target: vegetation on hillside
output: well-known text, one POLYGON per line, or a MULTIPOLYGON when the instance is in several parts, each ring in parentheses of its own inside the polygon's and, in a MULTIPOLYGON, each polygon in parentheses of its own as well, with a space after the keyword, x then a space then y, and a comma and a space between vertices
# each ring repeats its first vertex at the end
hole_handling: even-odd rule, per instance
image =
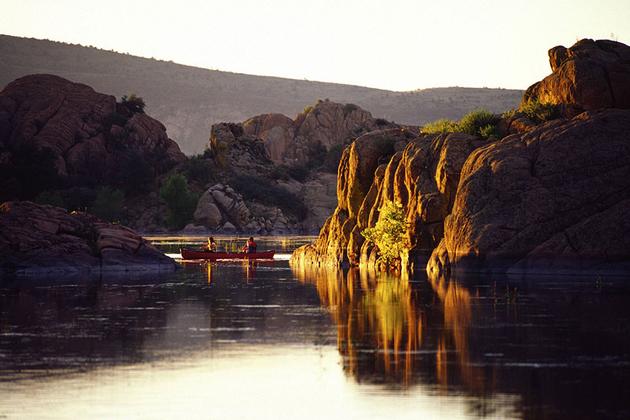
POLYGON ((190 191, 186 177, 178 173, 176 173, 168 177, 160 189, 160 197, 167 203, 167 216, 166 221, 169 227, 175 229, 181 229, 191 220, 197 204, 198 199, 198 195, 190 191))
POLYGON ((522 113, 531 120, 537 123, 545 122, 559 117, 560 114, 558 105, 541 102, 537 99, 530 100, 526 102, 519 107, 518 112, 522 113))
POLYGON ((327 97, 334 101, 352 102, 376 115, 405 124, 417 124, 443 117, 453 118, 471 109, 482 107, 495 112, 517 106, 524 92, 517 90, 451 87, 447 88, 425 89, 413 92, 393 92, 355 86, 246 75, 197 68, 74 45, 0 35, 0 47, 5 71, 0 74, 0 85, 4 85, 26 73, 53 73, 72 80, 80 73, 82 82, 102 92, 139 92, 151 108, 151 115, 166 124, 170 136, 178 141, 183 152, 189 155, 204 151, 209 125, 222 121, 240 121, 244 115, 256 115, 273 104, 273 110, 293 117, 316 97, 327 97))
POLYGON ((192 156, 182 164, 181 171, 189 181, 197 183, 201 187, 203 187, 211 181, 215 180, 216 176, 213 166, 212 160, 207 158, 207 153, 192 156))
POLYGON ((123 214, 123 209, 125 197, 123 191, 106 186, 97 189, 96 197, 89 210, 91 213, 107 221, 120 221, 123 214))
POLYGON ((123 95, 121 99, 121 103, 132 113, 144 113, 146 105, 144 99, 138 96, 134 92, 129 95, 123 95))
POLYGON ((459 132, 486 138, 497 135, 496 127, 501 117, 483 109, 478 109, 468 113, 462 117, 459 121, 455 121, 447 119, 440 119, 430 123, 425 124, 421 129, 421 133, 426 134, 434 134, 459 132))
POLYGON ((296 195, 282 187, 271 184, 267 179, 261 177, 248 175, 236 175, 229 184, 236 190, 247 200, 255 200, 263 204, 278 207, 286 214, 294 215, 299 221, 304 220, 308 213, 308 209, 304 202, 296 195))

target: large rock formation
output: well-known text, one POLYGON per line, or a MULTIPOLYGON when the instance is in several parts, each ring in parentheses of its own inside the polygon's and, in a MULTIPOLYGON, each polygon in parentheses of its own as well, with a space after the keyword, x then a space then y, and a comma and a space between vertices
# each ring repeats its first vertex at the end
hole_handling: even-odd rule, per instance
POLYGON ((408 246, 403 257, 406 265, 413 265, 420 255, 426 259, 442 237, 444 219, 449 213, 453 203, 461 169, 468 155, 477 147, 487 142, 476 137, 458 133, 415 137, 414 133, 404 130, 388 130, 369 133, 359 138, 345 151, 339 168, 338 195, 338 207, 325 224, 316 243, 299 248, 291 258, 297 263, 336 265, 364 263, 373 268, 376 264, 377 253, 372 243, 365 241, 361 233, 367 228, 375 226, 380 216, 380 208, 388 201, 399 202, 405 210, 407 226, 405 240, 408 246))
POLYGON ((276 163, 283 163, 287 150, 291 148, 291 145, 295 136, 295 128, 294 121, 282 114, 263 114, 251 118, 243 122, 242 126, 246 134, 262 139, 272 161, 276 163))
POLYGON ((29 202, 6 202, 0 206, 0 274, 42 274, 54 272, 75 272, 175 270, 177 266, 175 262, 153 247, 145 240, 129 228, 105 222, 89 214, 76 212, 70 213, 61 208, 45 205, 39 205, 29 202))
MULTIPOLYGON (((236 224, 227 217, 216 218, 211 221, 201 214, 214 209, 201 203, 203 209, 199 211, 196 222, 213 229, 227 221, 239 231, 263 233, 317 232, 336 204, 336 178, 328 173, 330 165, 336 167, 342 149, 358 136, 382 128, 400 128, 395 124, 372 118, 370 113, 353 104, 341 104, 321 99, 313 107, 308 107, 293 120, 281 114, 264 114, 249 119, 242 123, 220 123, 212 126, 208 156, 214 160, 214 168, 223 173, 223 178, 233 178, 232 187, 247 197, 243 190, 253 187, 242 183, 258 184, 275 191, 285 201, 291 201, 290 196, 304 203, 294 203, 306 208, 305 213, 298 218, 291 216, 290 203, 276 203, 275 210, 273 200, 246 201, 252 215, 249 221, 236 224)), ((274 197, 274 192, 269 191, 268 197, 274 197)))
POLYGON ((405 250, 400 254, 402 266, 409 267, 424 262, 420 257, 432 254, 427 269, 432 276, 447 274, 452 269, 487 269, 517 272, 541 270, 570 273, 590 271, 630 270, 630 110, 610 109, 605 107, 629 108, 628 71, 629 47, 615 42, 583 40, 569 50, 553 49, 550 54, 554 74, 529 89, 524 102, 535 99, 562 105, 566 115, 579 114, 537 125, 534 121, 510 117, 499 122, 499 130, 509 134, 506 138, 485 140, 460 134, 423 136, 416 138, 394 137, 401 146, 388 149, 382 139, 392 137, 393 132, 373 132, 359 138, 345 151, 339 166, 337 207, 322 229, 316 242, 296 250, 291 260, 297 263, 336 265, 365 263, 369 267, 376 266, 378 253, 360 234, 365 228, 375 226, 380 217, 379 210, 387 200, 402 203, 406 218, 405 250))
MULTIPOLYGON (((339 167, 337 178, 337 207, 324 224, 317 239, 313 244, 305 245, 294 252, 292 258, 295 263, 322 264, 334 266, 350 262, 354 263, 358 262, 362 241, 358 232, 369 224, 369 218, 375 204, 387 162, 398 151, 402 150, 414 136, 412 132, 402 129, 390 129, 371 132, 360 137, 344 150, 339 167)), ((375 222, 379 209, 375 209, 371 219, 375 222)))
POLYGON ((513 135, 474 151, 464 166, 451 215, 446 219, 444 238, 433 254, 428 269, 432 274, 453 268, 464 269, 494 269, 531 272, 536 270, 570 272, 588 269, 603 270, 616 266, 630 268, 630 135, 630 110, 604 110, 585 112, 572 119, 551 122, 523 135, 513 135))
POLYGON ((528 88, 523 98, 523 102, 536 99, 543 103, 562 104, 582 110, 591 110, 601 108, 630 108, 630 47, 618 42, 607 40, 597 40, 583 39, 568 49, 562 46, 558 46, 549 50, 549 57, 552 74, 528 88))
POLYGON ((308 107, 293 120, 281 114, 263 114, 247 120, 242 125, 245 134, 262 139, 271 159, 275 163, 294 165, 301 165, 306 164, 319 147, 328 150, 335 146, 342 146, 359 136, 372 130, 398 127, 382 119, 374 119, 370 113, 353 104, 342 104, 320 99, 315 106, 308 107))
MULTIPOLYGON (((23 77, 9 84, 0 94, 0 170, 8 172, 1 181, 4 199, 20 195, 20 186, 15 174, 11 174, 11 166, 24 157, 24 150, 44 151, 52 156, 54 170, 64 185, 99 185, 106 184, 119 185, 134 180, 123 179, 126 172, 133 173, 141 165, 146 166, 153 176, 163 173, 177 163, 186 160, 176 143, 167 137, 164 125, 141 112, 133 111, 123 103, 116 103, 115 97, 96 92, 88 86, 72 82, 53 75, 33 75, 23 77)), ((46 163, 37 162, 40 166, 46 163)))

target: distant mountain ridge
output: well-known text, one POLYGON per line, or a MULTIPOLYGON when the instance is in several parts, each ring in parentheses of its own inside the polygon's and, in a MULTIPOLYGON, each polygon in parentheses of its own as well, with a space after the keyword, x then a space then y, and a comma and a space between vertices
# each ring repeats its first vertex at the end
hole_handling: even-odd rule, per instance
POLYGON ((470 110, 482 107, 494 112, 501 112, 517 106, 523 94, 522 90, 453 87, 427 89, 410 92, 397 92, 357 86, 241 74, 198 68, 165 61, 144 58, 88 47, 57 42, 0 35, 0 86, 4 87, 12 81, 27 74, 48 73, 86 84, 101 92, 118 96, 135 93, 144 98, 149 113, 166 125, 169 136, 178 143, 183 152, 189 155, 203 151, 208 142, 212 124, 223 121, 240 122, 258 114, 279 113, 293 117, 319 98, 345 103, 354 103, 371 112, 373 116, 404 124, 419 125, 440 118, 457 119, 470 110))

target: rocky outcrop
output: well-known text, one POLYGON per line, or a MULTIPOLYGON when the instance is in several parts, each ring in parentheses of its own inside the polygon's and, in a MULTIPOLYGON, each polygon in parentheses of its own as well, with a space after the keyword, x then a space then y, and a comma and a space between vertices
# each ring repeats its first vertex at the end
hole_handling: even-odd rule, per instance
MULTIPOLYGON (((340 104, 325 100, 307 108, 293 120, 281 114, 264 114, 249 119, 242 123, 223 123, 213 125, 210 140, 210 157, 214 160, 215 168, 224 173, 224 178, 234 178, 232 184, 240 190, 244 190, 243 182, 250 183, 268 184, 277 194, 270 191, 269 197, 280 196, 287 198, 291 195, 298 205, 307 209, 296 218, 286 202, 275 206, 267 200, 248 200, 247 205, 251 211, 251 219, 245 223, 230 222, 238 231, 268 233, 317 232, 336 204, 336 178, 329 173, 331 166, 336 167, 342 148, 358 136, 380 128, 400 128, 382 119, 373 119, 371 114, 352 104, 340 104), (284 194, 278 188, 288 193, 284 194)), ((211 219, 201 220, 207 216, 199 216, 196 221, 214 230, 230 218, 219 218, 212 207, 204 208, 201 212, 215 214, 211 219)))
POLYGON ((283 163, 286 152, 290 148, 295 136, 295 128, 294 121, 282 114, 263 114, 251 118, 242 123, 245 134, 262 139, 270 157, 274 163, 283 163))
POLYGON ((579 113, 572 118, 560 117, 545 123, 538 123, 538 110, 532 104, 533 120, 525 111, 501 118, 495 131, 508 136, 500 140, 492 135, 488 140, 461 134, 426 135, 400 142, 403 146, 386 151, 378 140, 384 132, 374 132, 359 138, 345 151, 339 167, 338 184, 338 206, 323 227, 316 242, 296 250, 291 260, 296 264, 377 266, 378 249, 360 235, 366 228, 375 226, 381 216, 379 210, 387 200, 400 203, 405 214, 406 228, 400 265, 407 268, 422 265, 430 254, 427 270, 432 277, 448 276, 451 270, 495 270, 519 273, 539 270, 568 273, 598 271, 630 270, 630 226, 627 216, 630 210, 630 110, 605 108, 615 106, 623 109, 629 96, 626 85, 628 47, 615 42, 583 40, 568 50, 552 49, 550 58, 554 74, 529 90, 523 102, 533 99, 560 104, 565 116, 583 109, 599 108, 579 113), (599 89, 597 74, 604 74, 606 88, 599 89))
POLYGON ((442 237, 442 224, 453 203, 461 169, 468 155, 486 141, 463 134, 433 135, 415 137, 414 133, 406 130, 392 129, 372 132, 358 138, 344 153, 339 166, 337 195, 338 205, 334 212, 325 223, 316 242, 295 250, 291 260, 296 264, 310 264, 335 266, 347 264, 356 265, 363 263, 374 267, 377 254, 372 244, 365 241, 360 233, 367 228, 375 226, 379 219, 379 210, 387 200, 401 203, 406 212, 408 249, 403 258, 412 265, 419 255, 427 256, 442 237))
POLYGON ((444 238, 432 256, 427 271, 435 274, 453 269, 495 269, 514 272, 544 270, 567 272, 578 272, 588 269, 598 270, 630 265, 630 111, 626 110, 603 110, 585 112, 572 119, 547 123, 526 134, 510 136, 473 152, 464 166, 452 213, 446 220, 444 238))
MULTIPOLYGON (((53 75, 32 75, 23 77, 7 85, 0 95, 0 165, 10 165, 20 158, 20 150, 44 150, 52 154, 54 169, 65 185, 79 185, 119 184, 126 181, 120 177, 130 167, 146 165, 154 176, 163 173, 175 164, 186 160, 176 143, 167 137, 164 125, 141 112, 132 112, 124 104, 116 103, 115 97, 96 92, 88 86, 72 82, 53 75)), ((10 191, 17 181, 10 176, 2 181, 5 194, 11 196, 10 191)))
POLYGON ((198 202, 197 207, 194 213, 194 220, 196 224, 205 226, 209 229, 214 230, 225 229, 227 223, 227 231, 235 229, 243 230, 249 221, 250 217, 250 212, 241 195, 235 192, 229 185, 215 184, 203 193, 198 202))
POLYGON ((554 47, 549 52, 550 65, 553 73, 541 81, 528 88, 523 98, 523 102, 537 100, 543 103, 561 104, 579 110, 591 110, 601 108, 630 108, 630 47, 618 42, 607 40, 597 40, 583 39, 568 49, 561 46, 554 47))
POLYGON ((6 202, 0 206, 0 274, 42 274, 54 272, 77 272, 175 270, 177 266, 175 262, 156 249, 135 232, 126 227, 105 222, 89 214, 76 212, 70 213, 61 208, 45 205, 39 205, 29 202, 6 202))
POLYGON ((308 107, 293 120, 281 114, 265 114, 254 117, 242 123, 244 134, 262 139, 272 161, 278 164, 300 165, 307 164, 319 147, 328 150, 335 146, 342 146, 359 136, 373 130, 398 127, 382 119, 374 119, 370 113, 353 104, 342 104, 320 99, 315 106, 308 107))
POLYGON ((397 202, 405 208, 407 227, 405 240, 408 245, 402 257, 406 266, 413 266, 420 257, 426 260, 443 235, 443 222, 453 204, 461 169, 468 155, 486 141, 476 137, 458 133, 415 137, 410 131, 388 130, 383 132, 370 133, 358 139, 344 154, 340 166, 338 189, 338 207, 326 223, 315 243, 298 249, 291 258, 295 263, 320 264, 328 265, 359 264, 375 267, 378 254, 372 243, 365 241, 361 233, 365 229, 375 226, 380 216, 379 210, 387 200, 397 202))
POLYGON ((230 233, 240 232, 252 234, 284 234, 295 233, 299 231, 299 227, 285 216, 281 209, 254 202, 246 204, 241 195, 228 185, 216 184, 201 195, 194 216, 195 225, 187 226, 186 231, 230 233))
POLYGON ((272 164, 269 155, 262 140, 245 132, 242 124, 232 123, 220 123, 212 126, 210 140, 210 149, 217 165, 221 168, 228 169, 239 173, 258 174, 268 172, 272 164))

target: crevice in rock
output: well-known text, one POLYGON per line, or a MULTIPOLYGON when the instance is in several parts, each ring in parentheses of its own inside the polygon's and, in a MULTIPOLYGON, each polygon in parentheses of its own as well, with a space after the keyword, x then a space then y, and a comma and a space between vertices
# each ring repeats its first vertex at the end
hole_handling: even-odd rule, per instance
MULTIPOLYGON (((59 112, 62 107, 66 102, 66 96, 62 94, 60 99, 54 110, 51 110, 51 112, 49 116, 45 118, 44 119, 41 123, 41 125, 37 123, 37 130, 35 134, 31 137, 33 138, 37 137, 50 120, 52 120, 59 112)), ((37 121, 37 119, 34 120, 37 121)))
POLYGON ((566 230, 566 228, 563 232, 563 234, 567 243, 572 250, 575 254, 579 254, 578 250, 572 242, 566 230))
POLYGON ((603 72, 605 80, 607 84, 609 93, 611 97, 612 101, 612 108, 616 107, 617 102, 615 96, 614 90, 612 84, 610 80, 609 74, 605 66, 601 65, 599 65, 603 72))

